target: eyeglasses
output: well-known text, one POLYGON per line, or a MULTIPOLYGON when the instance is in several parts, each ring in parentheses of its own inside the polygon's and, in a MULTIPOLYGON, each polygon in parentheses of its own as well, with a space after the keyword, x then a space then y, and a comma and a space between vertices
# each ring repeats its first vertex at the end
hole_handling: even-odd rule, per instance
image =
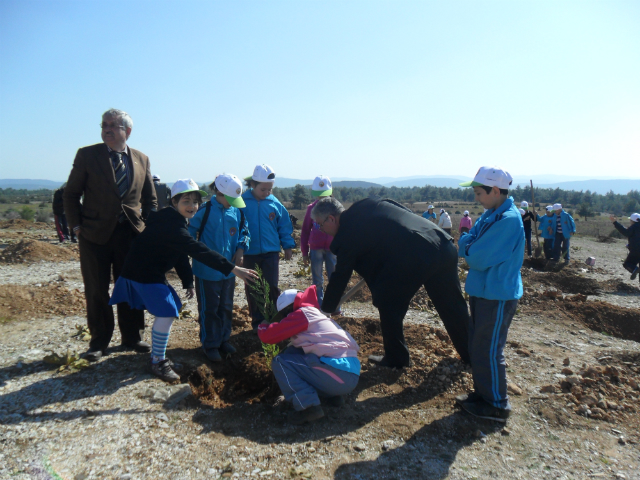
POLYGON ((124 129, 126 128, 122 125, 119 125, 111 123, 112 124, 105 123, 101 123, 99 124, 102 130, 103 129, 124 129))
POLYGON ((328 215, 323 221, 322 223, 318 223, 319 229, 322 229, 325 223, 328 221, 329 217, 328 215))

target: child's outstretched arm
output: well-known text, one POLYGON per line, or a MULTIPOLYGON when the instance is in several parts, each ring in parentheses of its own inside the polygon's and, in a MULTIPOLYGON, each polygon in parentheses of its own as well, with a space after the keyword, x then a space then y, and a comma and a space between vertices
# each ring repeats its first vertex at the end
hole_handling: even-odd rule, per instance
POLYGON ((308 321, 304 313, 300 310, 295 310, 295 311, 286 316, 282 321, 269 324, 264 323, 258 326, 258 336, 263 343, 272 344, 276 344, 308 329, 308 321))

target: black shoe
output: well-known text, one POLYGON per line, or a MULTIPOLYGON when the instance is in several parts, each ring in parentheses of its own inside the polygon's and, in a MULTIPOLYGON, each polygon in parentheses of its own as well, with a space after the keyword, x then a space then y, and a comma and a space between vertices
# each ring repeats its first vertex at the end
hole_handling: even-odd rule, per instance
POLYGON ((83 356, 83 358, 90 362, 95 362, 101 359, 103 355, 103 354, 102 350, 94 350, 90 348, 83 356))
POLYGON ((461 404, 461 407, 467 412, 479 418, 491 420, 503 423, 506 423, 511 411, 507 409, 503 409, 495 407, 483 400, 472 402, 468 401, 461 404))
POLYGON ((169 364, 169 360, 165 359, 154 365, 150 359, 149 364, 149 369, 152 374, 158 377, 167 382, 172 383, 178 382, 180 379, 179 375, 175 373, 169 364))
POLYGON ((411 366, 411 362, 408 362, 408 364, 391 364, 388 359, 384 356, 380 355, 371 355, 367 358, 370 362, 382 367, 393 368, 402 368, 411 366))
POLYGON ((345 404, 345 400, 344 396, 334 396, 332 397, 328 397, 323 399, 325 404, 329 406, 336 407, 340 407, 344 405, 345 404))
POLYGON ((640 267, 636 267, 633 271, 631 275, 630 280, 634 280, 637 276, 639 272, 640 268, 640 267))
POLYGON ((228 342, 222 342, 222 343, 219 348, 219 351, 224 354, 232 354, 236 353, 236 349, 233 345, 228 342))
POLYGON ((129 343, 122 343, 122 347, 129 350, 133 350, 139 353, 147 353, 151 352, 151 345, 146 342, 142 341, 137 341, 139 342, 129 343))
POLYGON ((456 403, 461 404, 467 402, 476 402, 482 400, 482 397, 477 392, 473 391, 468 393, 467 393, 456 396, 455 399, 456 403))
POLYGON ((289 413, 287 418, 289 423, 296 425, 300 425, 313 422, 323 417, 324 413, 321 407, 316 405, 300 411, 296 411, 289 413))
POLYGON ((204 351, 204 352, 208 359, 213 362, 218 363, 223 361, 222 357, 218 348, 212 348, 210 349, 204 351))
POLYGON ((171 360, 167 358, 166 359, 168 364, 172 369, 173 370, 178 373, 182 373, 184 371, 184 367, 183 364, 177 363, 175 363, 171 360))

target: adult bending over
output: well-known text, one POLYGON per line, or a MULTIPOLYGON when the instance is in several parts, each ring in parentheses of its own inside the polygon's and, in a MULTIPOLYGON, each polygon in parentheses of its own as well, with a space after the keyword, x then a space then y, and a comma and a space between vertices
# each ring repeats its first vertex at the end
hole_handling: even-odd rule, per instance
POLYGON ((420 287, 424 285, 450 336, 454 345, 463 361, 469 362, 468 343, 468 331, 469 315, 467 305, 462 294, 457 271, 457 251, 450 236, 431 222, 418 216, 394 201, 368 198, 355 203, 347 211, 335 198, 326 198, 319 201, 312 211, 312 217, 324 232, 335 237, 330 248, 337 257, 337 264, 324 296, 322 307, 323 312, 334 312, 354 270, 364 278, 372 294, 373 305, 379 308, 385 353, 384 357, 369 358, 385 367, 401 367, 410 365, 409 353, 403 333, 403 321, 412 298, 420 287))

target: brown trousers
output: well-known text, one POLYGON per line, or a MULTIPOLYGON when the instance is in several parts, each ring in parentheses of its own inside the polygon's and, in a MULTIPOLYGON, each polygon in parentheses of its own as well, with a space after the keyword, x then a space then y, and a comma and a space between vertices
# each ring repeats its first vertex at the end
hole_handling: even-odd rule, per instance
MULTIPOLYGON (((87 321, 89 330, 91 334, 90 349, 106 351, 112 337, 114 329, 114 318, 113 307, 109 305, 110 296, 109 292, 111 273, 116 282, 122 270, 125 259, 135 235, 128 221, 118 224, 106 244, 99 245, 85 239, 80 232, 79 239, 79 245, 81 270, 85 287, 85 293, 87 308, 87 321)), ((118 322, 123 344, 133 344, 141 340, 140 331, 144 329, 144 311, 130 308, 127 303, 121 303, 117 305, 118 317, 118 322)))

